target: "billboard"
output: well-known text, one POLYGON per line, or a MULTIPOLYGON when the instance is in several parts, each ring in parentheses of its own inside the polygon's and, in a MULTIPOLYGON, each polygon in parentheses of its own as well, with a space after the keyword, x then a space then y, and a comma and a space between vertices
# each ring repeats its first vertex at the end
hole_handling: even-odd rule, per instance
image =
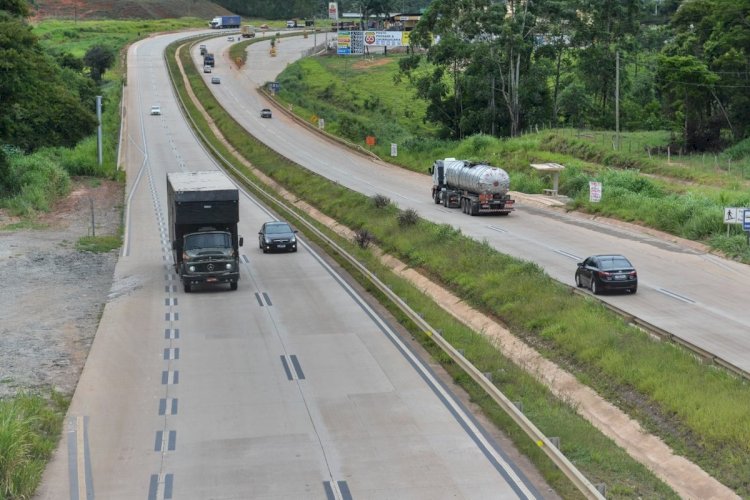
POLYGON ((364 31, 364 42, 365 46, 376 46, 397 47, 409 45, 409 32, 399 31, 364 31))
POLYGON ((338 47, 337 50, 337 54, 342 55, 348 55, 352 53, 352 39, 350 31, 338 31, 337 42, 338 47))

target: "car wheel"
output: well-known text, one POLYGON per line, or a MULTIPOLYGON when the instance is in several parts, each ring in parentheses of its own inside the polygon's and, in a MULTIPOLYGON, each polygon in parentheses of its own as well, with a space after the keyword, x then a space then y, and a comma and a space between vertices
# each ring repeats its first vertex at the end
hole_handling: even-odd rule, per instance
POLYGON ((184 282, 183 284, 183 288, 185 293, 190 293, 191 291, 191 286, 189 282, 184 282))
POLYGON ((575 279, 576 285, 578 288, 582 288, 583 286, 583 284, 581 280, 580 275, 576 274, 578 275, 575 275, 575 279))
POLYGON ((264 254, 268 253, 268 249, 266 247, 262 247, 262 250, 264 254))
POLYGON ((235 280, 235 282, 230 282, 230 290, 235 291, 238 289, 238 284, 235 280))
POLYGON ((596 279, 592 279, 591 284, 591 290, 594 295, 599 295, 601 291, 599 286, 597 283, 596 279))
POLYGON ((629 290, 631 294, 636 294, 637 290, 637 287, 634 287, 629 290))

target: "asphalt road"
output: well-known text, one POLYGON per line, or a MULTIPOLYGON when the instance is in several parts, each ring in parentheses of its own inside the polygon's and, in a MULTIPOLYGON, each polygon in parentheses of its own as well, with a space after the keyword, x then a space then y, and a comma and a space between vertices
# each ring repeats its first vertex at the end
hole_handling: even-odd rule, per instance
MULTIPOLYGON (((299 124, 280 110, 275 109, 272 121, 259 118, 260 107, 274 107, 255 89, 275 78, 267 43, 250 45, 247 66, 238 72, 225 57, 216 73, 222 75, 222 84, 211 87, 218 99, 249 132, 285 156, 303 166, 343 185, 367 195, 383 194, 403 208, 413 208, 424 218, 460 228, 463 234, 488 243, 504 253, 539 264, 554 279, 573 286, 576 263, 591 255, 601 253, 622 253, 629 257, 638 270, 639 286, 637 295, 605 295, 600 298, 750 372, 750 318, 748 294, 750 267, 693 249, 681 243, 651 236, 602 221, 596 221, 541 208, 535 204, 518 202, 516 212, 507 217, 471 217, 456 209, 447 209, 434 204, 430 195, 432 183, 429 175, 410 172, 347 150, 299 124)), ((301 38, 285 39, 280 46, 281 51, 301 50, 312 42, 301 38)), ((210 44, 212 52, 222 54, 228 43, 223 37, 210 44)), ((193 53, 198 65, 198 53, 193 53)))
MULTIPOLYGON (((304 242, 298 253, 265 255, 257 247, 257 230, 271 216, 246 195, 241 197, 240 233, 245 239, 239 290, 209 289, 184 294, 172 269, 168 237, 165 173, 217 168, 199 145, 178 110, 161 54, 169 42, 183 35, 167 35, 140 41, 129 49, 124 158, 127 174, 126 240, 115 273, 115 285, 68 412, 65 433, 44 477, 36 498, 168 499, 413 498, 500 498, 539 497, 539 493, 428 368, 398 338, 387 323, 359 297, 355 291, 304 242), (162 116, 148 115, 152 104, 160 104, 162 116)), ((258 74, 278 72, 296 53, 286 52, 284 40, 278 57, 266 65, 256 64, 258 74)), ((293 130, 279 131, 283 117, 261 122, 255 109, 256 125, 288 139, 293 130)), ((218 60, 216 73, 224 77, 218 93, 240 91, 229 83, 225 61, 218 60)))

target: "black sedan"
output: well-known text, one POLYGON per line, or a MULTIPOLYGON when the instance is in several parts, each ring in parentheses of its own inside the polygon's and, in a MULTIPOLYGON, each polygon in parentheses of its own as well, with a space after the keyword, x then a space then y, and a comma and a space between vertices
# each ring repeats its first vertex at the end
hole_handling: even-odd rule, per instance
POLYGON ((293 252, 297 252, 297 240, 296 235, 297 231, 292 229, 288 223, 280 221, 272 221, 264 223, 259 233, 259 246, 263 253, 274 250, 293 252))
POLYGON ((263 108, 260 113, 260 117, 263 118, 272 118, 272 114, 271 110, 267 108, 263 108))
POLYGON ((632 264, 626 257, 616 254, 609 255, 597 255, 591 256, 579 263, 575 275, 576 286, 590 288, 592 292, 597 295, 604 291, 617 290, 623 290, 635 294, 638 286, 637 272, 632 264))

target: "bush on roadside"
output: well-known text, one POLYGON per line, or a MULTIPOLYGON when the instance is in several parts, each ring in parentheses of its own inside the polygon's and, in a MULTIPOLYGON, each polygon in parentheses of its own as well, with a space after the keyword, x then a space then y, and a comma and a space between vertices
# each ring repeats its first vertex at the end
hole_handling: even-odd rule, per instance
POLYGON ((373 196, 373 202, 375 207, 380 209, 385 208, 389 206, 391 202, 390 198, 384 195, 378 194, 377 194, 373 196))
POLYGON ((413 226, 417 224, 419 220, 419 216, 416 210, 412 209, 408 209, 406 210, 400 211, 397 217, 398 223, 400 227, 413 226))

